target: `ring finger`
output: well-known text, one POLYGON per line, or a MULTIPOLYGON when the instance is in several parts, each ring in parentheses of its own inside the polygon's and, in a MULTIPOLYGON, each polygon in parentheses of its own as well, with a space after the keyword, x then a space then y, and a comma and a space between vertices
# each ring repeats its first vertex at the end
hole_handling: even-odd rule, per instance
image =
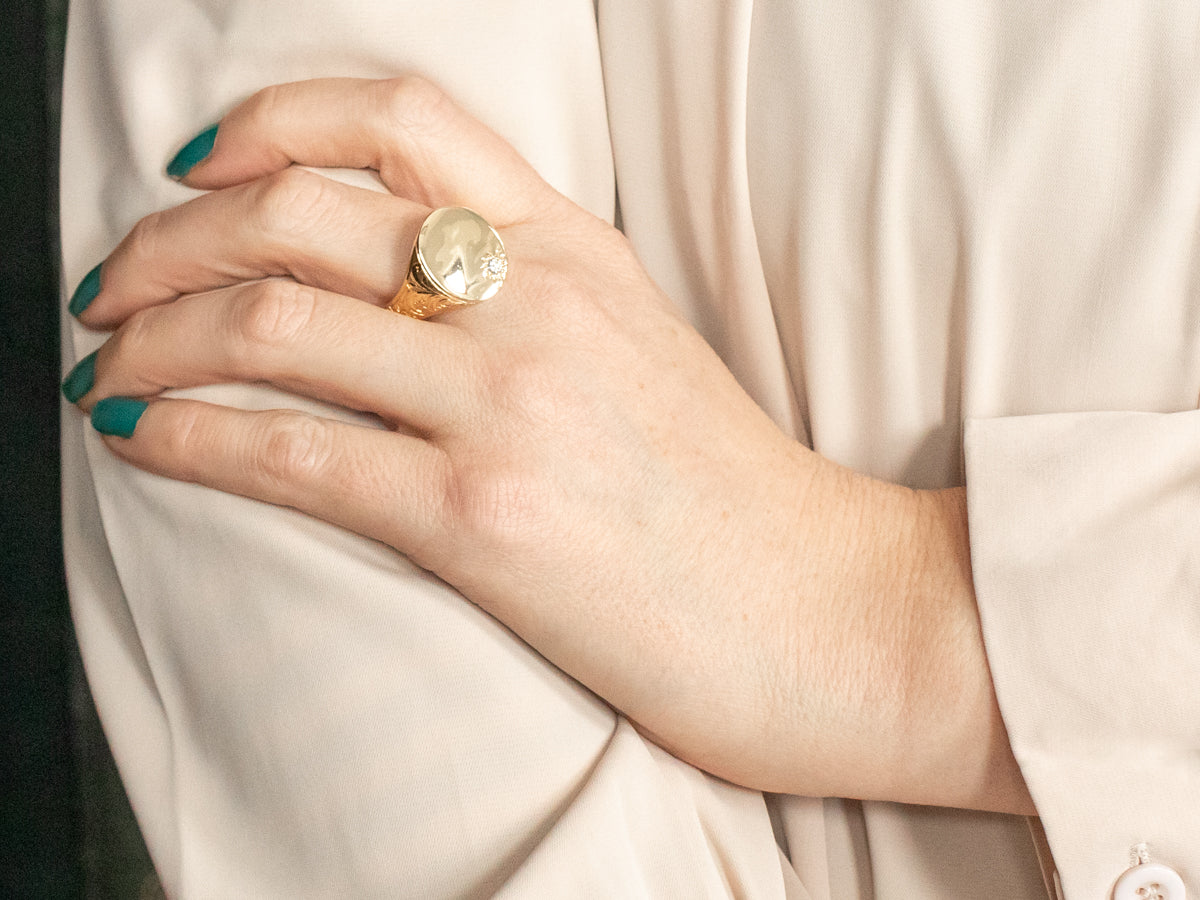
POLYGON ((265 381, 287 390, 353 409, 375 413, 394 426, 402 422, 428 434, 447 426, 471 406, 472 341, 457 329, 437 323, 422 323, 338 294, 277 278, 228 288, 143 310, 130 318, 100 350, 80 363, 65 382, 68 398, 88 410, 104 396, 149 397, 167 389, 237 381, 265 381))

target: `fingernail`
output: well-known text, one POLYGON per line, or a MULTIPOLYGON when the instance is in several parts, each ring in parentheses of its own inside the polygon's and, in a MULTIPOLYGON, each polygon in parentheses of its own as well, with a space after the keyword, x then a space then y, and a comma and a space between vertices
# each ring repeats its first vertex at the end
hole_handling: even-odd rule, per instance
POLYGON ((178 180, 183 179, 194 167, 208 156, 212 150, 219 125, 214 124, 199 134, 186 144, 171 161, 168 165, 166 171, 171 178, 178 180))
POLYGON ((62 382, 61 389, 64 396, 69 402, 74 403, 91 390, 94 384, 96 358, 98 350, 86 356, 75 365, 71 371, 62 382))
POLYGON ((68 309, 72 316, 78 317, 91 303, 99 293, 101 285, 101 270, 103 262, 89 271, 75 290, 69 302, 68 309))
POLYGON ((101 434, 128 438, 132 436, 138 421, 148 406, 148 402, 124 397, 111 397, 100 400, 95 406, 91 414, 91 424, 101 434))

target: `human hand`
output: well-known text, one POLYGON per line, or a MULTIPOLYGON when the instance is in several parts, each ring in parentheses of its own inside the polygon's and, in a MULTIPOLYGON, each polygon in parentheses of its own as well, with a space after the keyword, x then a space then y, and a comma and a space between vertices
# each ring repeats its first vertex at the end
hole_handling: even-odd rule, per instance
POLYGON ((862 478, 822 459, 778 431, 644 272, 622 235, 554 192, 509 146, 423 81, 330 80, 282 86, 260 93, 223 119, 212 152, 186 175, 186 184, 212 192, 143 221, 103 264, 99 293, 80 316, 87 325, 118 330, 99 352, 81 401, 114 453, 151 471, 299 509, 391 545, 454 586, 680 756, 731 781, 769 790, 976 805, 1007 805, 1015 795, 1010 774, 997 780, 994 706, 969 596, 962 604, 965 535, 955 531, 952 502, 862 478), (414 235, 431 206, 476 208, 504 235, 510 261, 510 277, 496 299, 422 323, 381 309, 402 282, 414 235), (373 430, 289 411, 247 412, 158 395, 165 389, 226 381, 258 381, 376 415, 389 427, 373 430), (291 164, 375 168, 391 195, 342 186, 291 164), (941 699, 929 654, 950 664, 953 697, 973 714, 946 724, 932 714, 941 699), (947 747, 958 772, 946 778, 947 747), (968 744, 978 764, 961 765, 968 744))

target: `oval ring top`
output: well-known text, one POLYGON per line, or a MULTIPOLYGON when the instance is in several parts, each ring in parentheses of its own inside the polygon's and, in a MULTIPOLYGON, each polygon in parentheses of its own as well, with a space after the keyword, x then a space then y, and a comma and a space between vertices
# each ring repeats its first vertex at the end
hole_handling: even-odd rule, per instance
POLYGON ((465 303, 477 303, 491 298, 498 292, 507 275, 508 263, 504 245, 496 231, 478 213, 463 207, 447 207, 436 210, 428 216, 421 228, 416 243, 416 254, 420 265, 432 288, 465 303))

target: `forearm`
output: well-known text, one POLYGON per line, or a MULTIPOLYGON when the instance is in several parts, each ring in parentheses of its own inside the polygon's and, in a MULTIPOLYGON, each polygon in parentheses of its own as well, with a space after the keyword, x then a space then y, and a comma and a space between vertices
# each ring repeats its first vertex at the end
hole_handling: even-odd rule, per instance
POLYGON ((657 694, 679 705, 672 716, 648 710, 639 697, 626 709, 657 741, 697 765, 740 784, 781 793, 852 797, 1023 813, 1034 811, 1009 747, 992 689, 972 586, 964 490, 916 491, 855 473, 791 442, 781 455, 761 458, 742 483, 734 515, 740 526, 691 514, 697 535, 725 533, 725 541, 699 554, 697 565, 710 570, 706 593, 723 625, 710 638, 712 644, 672 655, 697 661, 653 682, 657 694))

